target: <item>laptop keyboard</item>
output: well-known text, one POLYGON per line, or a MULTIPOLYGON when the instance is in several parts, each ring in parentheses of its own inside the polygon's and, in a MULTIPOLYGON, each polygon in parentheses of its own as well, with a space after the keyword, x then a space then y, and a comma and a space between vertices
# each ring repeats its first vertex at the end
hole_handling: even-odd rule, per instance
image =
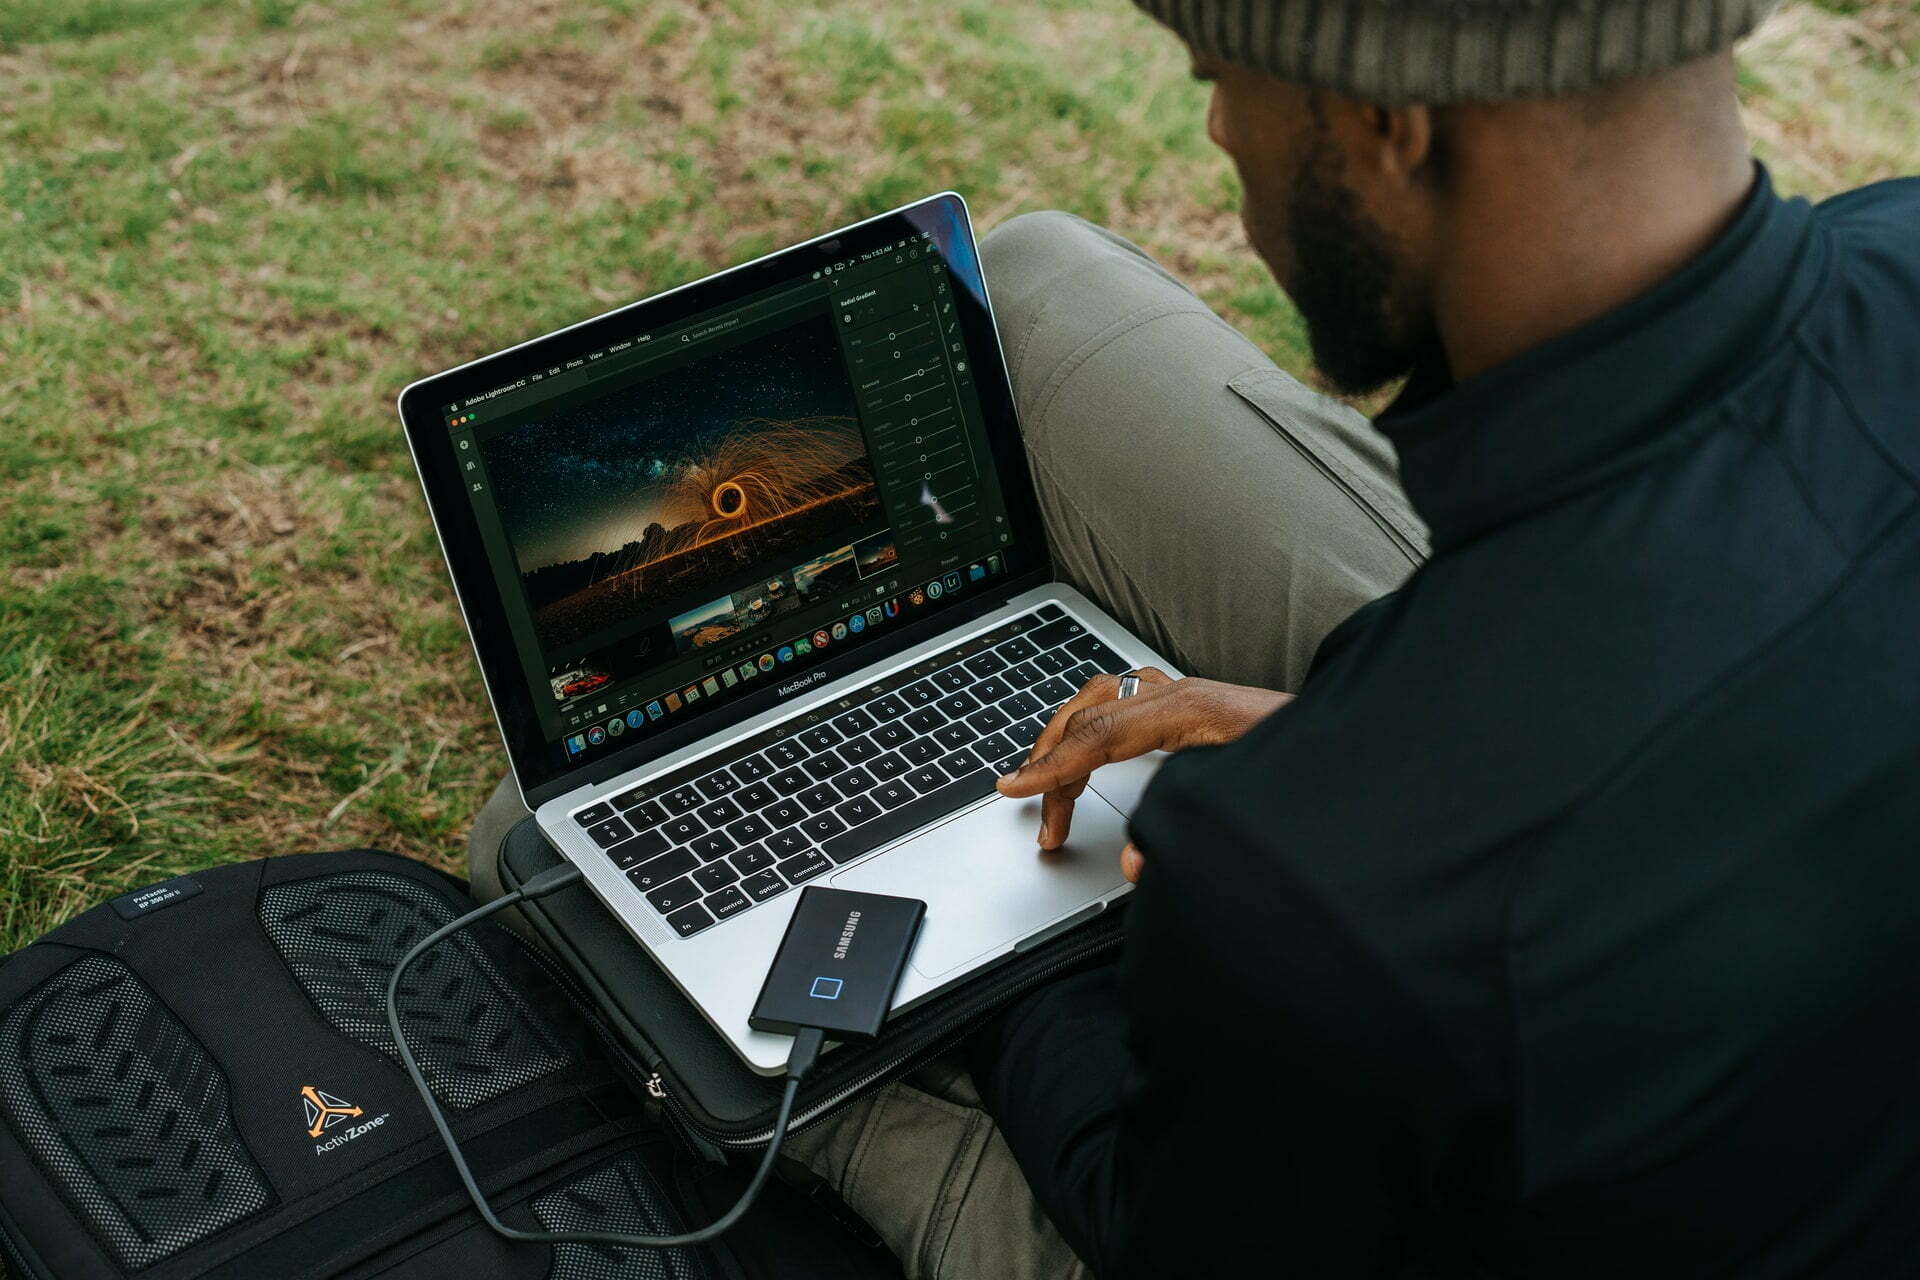
POLYGON ((1051 603, 843 697, 676 771, 575 812, 575 820, 681 937, 690 937, 953 812, 992 791, 995 777, 1018 766, 1056 709, 1095 674, 1126 670, 1122 658, 1051 603))

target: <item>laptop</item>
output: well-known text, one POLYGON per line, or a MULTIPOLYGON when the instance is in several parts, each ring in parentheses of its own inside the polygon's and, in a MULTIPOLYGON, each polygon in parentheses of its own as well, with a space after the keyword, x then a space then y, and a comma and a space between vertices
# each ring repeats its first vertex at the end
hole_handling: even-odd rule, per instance
POLYGON ((1130 891, 1117 866, 1127 818, 1158 761, 1151 757, 1101 768, 1076 806, 1070 843, 1052 854, 1038 851, 1039 801, 1000 798, 993 780, 1020 763, 1055 709, 1095 674, 1170 663, 1053 574, 1004 360, 964 200, 948 191, 415 382, 398 397, 401 418, 519 789, 547 838, 747 1064, 768 1075, 783 1068, 790 1038, 751 1030, 747 1017, 803 885, 818 884, 919 898, 929 904, 895 1013, 1101 913, 1130 891))

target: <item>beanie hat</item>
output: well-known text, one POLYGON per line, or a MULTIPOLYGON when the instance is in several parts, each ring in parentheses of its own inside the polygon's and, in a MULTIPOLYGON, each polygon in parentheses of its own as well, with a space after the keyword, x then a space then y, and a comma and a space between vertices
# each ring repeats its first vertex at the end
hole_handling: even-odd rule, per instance
POLYGON ((1727 47, 1757 24, 1773 0, 1137 0, 1141 7, 1185 39, 1196 50, 1283 80, 1387 105, 1498 100, 1566 94, 1661 70, 1727 47))

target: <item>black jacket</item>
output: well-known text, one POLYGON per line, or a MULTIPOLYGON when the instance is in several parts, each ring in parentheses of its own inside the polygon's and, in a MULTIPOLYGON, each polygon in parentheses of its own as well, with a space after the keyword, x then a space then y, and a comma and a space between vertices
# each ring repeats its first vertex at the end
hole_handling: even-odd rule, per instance
POLYGON ((1776 198, 1763 173, 1731 228, 1680 273, 1610 315, 1459 386, 1419 377, 1381 419, 1436 553, 1402 590, 1361 610, 1326 640, 1300 697, 1232 746, 1181 753, 1157 777, 1133 824, 1147 862, 1122 966, 1048 991, 1007 1018, 975 1056, 986 1094, 1049 1211, 1101 1275, 1873 1276, 1920 1274, 1920 179, 1883 183, 1814 206, 1776 198))

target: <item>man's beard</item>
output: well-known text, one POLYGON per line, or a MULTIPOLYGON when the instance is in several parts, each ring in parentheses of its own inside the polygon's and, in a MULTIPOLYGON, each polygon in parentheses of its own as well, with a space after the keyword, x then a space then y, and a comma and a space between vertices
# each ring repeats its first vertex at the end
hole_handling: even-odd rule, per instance
POLYGON ((1337 165, 1327 148, 1315 147, 1303 166, 1286 206, 1294 270, 1285 285, 1305 324, 1313 361, 1326 382, 1343 394, 1357 396, 1371 393, 1409 373, 1439 342, 1431 323, 1394 326, 1389 311, 1395 277, 1395 265, 1387 233, 1361 210, 1353 192, 1332 171, 1337 165))

